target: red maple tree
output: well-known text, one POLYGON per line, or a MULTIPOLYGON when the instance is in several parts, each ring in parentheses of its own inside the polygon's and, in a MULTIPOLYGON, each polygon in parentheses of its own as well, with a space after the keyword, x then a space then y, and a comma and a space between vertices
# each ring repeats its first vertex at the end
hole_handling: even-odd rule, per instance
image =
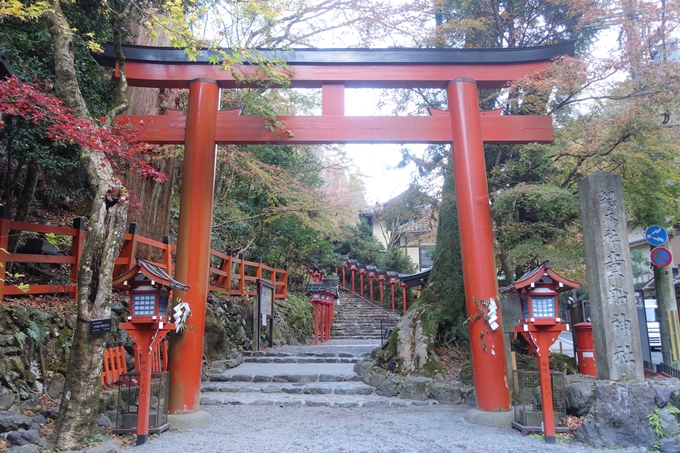
POLYGON ((103 153, 116 174, 122 174, 127 167, 145 177, 161 182, 166 181, 166 175, 156 169, 141 156, 155 150, 156 146, 145 143, 136 139, 137 132, 135 128, 128 124, 115 123, 110 126, 105 125, 105 119, 91 120, 79 118, 57 97, 49 93, 49 83, 26 83, 13 76, 0 81, 0 133, 4 126, 4 121, 11 116, 19 117, 33 124, 44 127, 46 136, 55 142, 63 142, 91 149, 103 153))

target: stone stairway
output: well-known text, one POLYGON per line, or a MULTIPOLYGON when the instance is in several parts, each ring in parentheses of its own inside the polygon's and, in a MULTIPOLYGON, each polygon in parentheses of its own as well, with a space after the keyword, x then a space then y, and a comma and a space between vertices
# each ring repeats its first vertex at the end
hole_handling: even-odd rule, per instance
POLYGON ((331 339, 380 339, 384 334, 385 328, 393 328, 400 316, 390 311, 386 310, 354 293, 340 288, 340 295, 339 304, 336 304, 331 333, 331 339))
POLYGON ((264 352, 244 353, 244 363, 232 369, 219 369, 219 365, 213 365, 209 379, 202 384, 200 405, 275 405, 283 407, 295 406, 354 407, 397 407, 438 404, 436 400, 411 400, 377 395, 375 388, 363 382, 360 375, 354 372, 354 364, 361 360, 380 344, 377 340, 331 340, 320 345, 274 348, 264 352))

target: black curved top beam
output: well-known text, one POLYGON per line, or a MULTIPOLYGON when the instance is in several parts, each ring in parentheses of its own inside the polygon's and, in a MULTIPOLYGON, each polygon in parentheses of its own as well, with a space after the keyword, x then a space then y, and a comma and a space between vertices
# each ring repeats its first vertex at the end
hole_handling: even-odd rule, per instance
MULTIPOLYGON (((416 65, 435 64, 492 64, 533 62, 548 61, 558 56, 567 55, 573 56, 575 52, 574 41, 538 47, 487 49, 448 49, 414 48, 354 49, 328 49, 258 50, 260 55, 267 58, 279 57, 290 65, 349 65, 412 64, 416 65)), ((124 45, 122 50, 127 60, 155 63, 209 64, 209 56, 220 56, 212 51, 205 51, 192 62, 183 50, 174 48, 128 45, 124 45)), ((101 63, 111 67, 116 63, 112 44, 104 44, 104 53, 97 56, 101 63)))

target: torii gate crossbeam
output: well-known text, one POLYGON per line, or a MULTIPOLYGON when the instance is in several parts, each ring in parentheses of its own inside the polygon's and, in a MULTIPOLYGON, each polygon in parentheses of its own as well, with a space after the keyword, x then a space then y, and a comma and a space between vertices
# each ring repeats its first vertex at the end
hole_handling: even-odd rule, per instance
MULTIPOLYGON (((171 382, 170 413, 197 412, 199 407, 205 304, 208 291, 209 252, 216 143, 273 143, 277 144, 328 143, 451 143, 460 223, 461 244, 474 378, 478 408, 485 411, 508 411, 510 406, 506 360, 502 330, 494 330, 483 316, 475 316, 490 299, 498 300, 495 259, 483 149, 484 143, 550 142, 554 139, 551 118, 539 116, 502 116, 495 112, 479 112, 478 88, 499 88, 516 79, 542 70, 550 59, 574 53, 573 42, 559 45, 516 49, 314 49, 264 52, 266 56, 279 56, 293 69, 291 88, 322 88, 322 116, 278 117, 289 133, 273 134, 265 128, 264 119, 239 115, 237 111, 218 111, 220 88, 241 88, 230 73, 208 63, 209 51, 192 63, 181 50, 135 46, 125 46, 127 82, 132 86, 176 88, 189 88, 189 108, 186 116, 179 113, 163 116, 123 117, 118 120, 138 126, 140 139, 155 143, 185 143, 176 278, 191 287, 182 297, 190 303, 193 313, 184 332, 171 342, 171 382), (348 117, 344 115, 344 90, 350 88, 433 88, 446 89, 450 111, 433 111, 429 117, 348 117)), ((109 46, 103 58, 113 62, 113 52, 109 46)), ((252 68, 246 65, 240 68, 245 73, 251 72, 252 68)), ((502 325, 499 308, 497 324, 502 325)))

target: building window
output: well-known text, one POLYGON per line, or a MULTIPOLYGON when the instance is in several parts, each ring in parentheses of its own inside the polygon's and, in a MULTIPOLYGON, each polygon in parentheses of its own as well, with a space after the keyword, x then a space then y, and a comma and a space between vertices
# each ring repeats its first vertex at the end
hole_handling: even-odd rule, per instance
POLYGON ((432 266, 434 254, 435 246, 420 246, 420 268, 426 268, 432 266))

